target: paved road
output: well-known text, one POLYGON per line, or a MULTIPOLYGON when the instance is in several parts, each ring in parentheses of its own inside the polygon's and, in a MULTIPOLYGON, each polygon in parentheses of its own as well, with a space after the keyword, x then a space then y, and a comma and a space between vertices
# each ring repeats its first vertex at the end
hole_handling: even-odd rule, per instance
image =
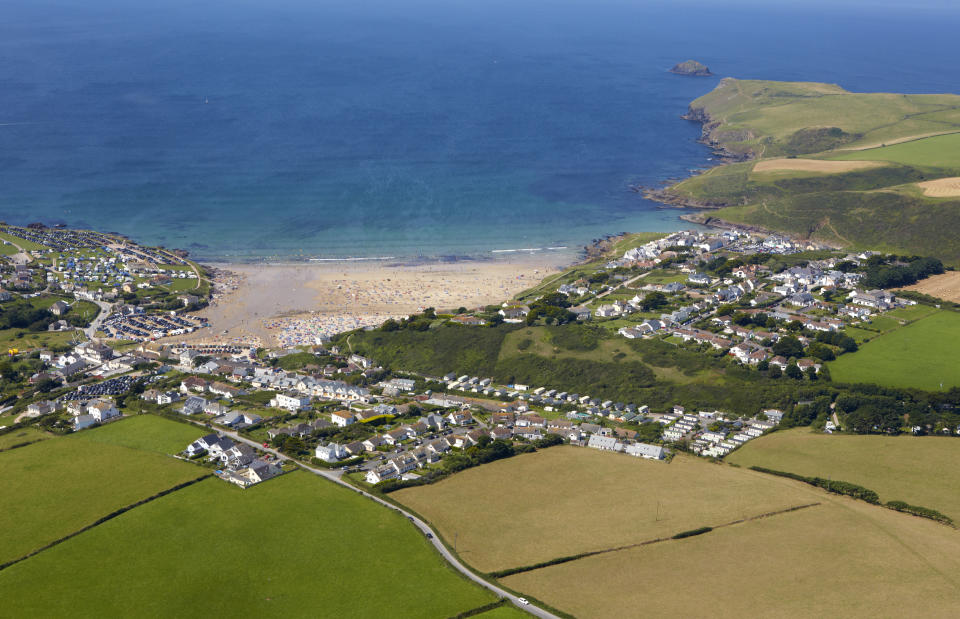
POLYGON ((93 340, 96 333, 103 321, 110 315, 112 308, 112 304, 101 301, 93 301, 100 309, 98 316, 92 321, 88 327, 82 330, 89 340, 93 340))
MULTIPOLYGON (((560 619, 555 615, 532 604, 524 605, 519 602, 519 597, 479 577, 461 563, 459 559, 449 551, 429 524, 403 509, 396 506, 376 496, 359 489, 341 479, 343 472, 338 470, 317 469, 298 463, 301 468, 309 472, 327 479, 359 493, 376 502, 386 507, 397 511, 408 518, 428 539, 439 553, 458 571, 472 581, 502 597, 506 598, 517 607, 537 617, 544 619, 560 619)), ((220 430, 221 432, 236 441, 242 442, 282 459, 289 458, 273 448, 265 447, 261 444, 241 436, 236 432, 220 430)), ((203 425, 192 421, 197 426, 203 425)))

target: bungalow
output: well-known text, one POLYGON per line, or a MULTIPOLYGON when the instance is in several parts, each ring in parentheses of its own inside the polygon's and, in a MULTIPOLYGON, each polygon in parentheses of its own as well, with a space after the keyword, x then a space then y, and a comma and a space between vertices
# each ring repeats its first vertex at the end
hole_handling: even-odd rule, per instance
POLYGON ((213 419, 213 422, 237 429, 241 429, 246 428, 262 421, 262 417, 256 414, 248 413, 231 412, 213 419))
POLYGON ((510 428, 505 427, 501 426, 497 426, 490 429, 490 438, 494 440, 508 440, 512 437, 512 432, 510 428))
POLYGON ((375 435, 363 441, 362 444, 365 450, 371 452, 376 451, 379 446, 385 444, 384 436, 379 435, 375 435))
POLYGON ((543 438, 543 433, 540 427, 529 426, 525 427, 518 427, 513 429, 513 435, 521 437, 528 440, 538 440, 543 438))
POLYGON ((541 428, 546 427, 546 419, 535 413, 527 413, 516 419, 515 425, 518 427, 537 427, 541 428))
POLYGON ((480 318, 473 316, 455 316, 451 318, 451 322, 452 321, 462 325, 471 326, 482 326, 486 324, 486 321, 480 318))
POLYGON ((647 459, 661 460, 665 458, 665 453, 663 447, 644 443, 635 443, 627 446, 625 451, 630 455, 647 459))
POLYGON ((703 274, 698 272, 694 272, 689 275, 687 279, 689 283, 696 285, 708 285, 711 283, 711 279, 709 275, 703 274))
POLYGON ((607 451, 623 451, 624 447, 615 437, 607 437, 594 434, 589 439, 587 446, 591 448, 607 451))

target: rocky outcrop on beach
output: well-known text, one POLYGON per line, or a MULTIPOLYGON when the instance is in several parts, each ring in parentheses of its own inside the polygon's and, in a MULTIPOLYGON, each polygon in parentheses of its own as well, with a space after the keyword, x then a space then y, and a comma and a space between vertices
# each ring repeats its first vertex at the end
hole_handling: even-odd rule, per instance
POLYGON ((713 74, 708 67, 694 60, 689 60, 676 64, 670 71, 671 73, 690 76, 712 76, 713 74))

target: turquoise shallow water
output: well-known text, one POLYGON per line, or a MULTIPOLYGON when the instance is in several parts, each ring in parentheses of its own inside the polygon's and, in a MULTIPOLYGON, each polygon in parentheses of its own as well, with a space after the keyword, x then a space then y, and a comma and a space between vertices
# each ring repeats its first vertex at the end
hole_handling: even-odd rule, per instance
POLYGON ((722 76, 838 82, 851 90, 941 92, 957 89, 960 63, 928 61, 953 57, 957 13, 945 7, 909 12, 833 4, 827 9, 707 3, 565 2, 444 2, 374 3, 210 1, 206 3, 7 0, 0 28, 0 219, 13 223, 45 221, 126 233, 141 241, 185 248, 207 259, 271 259, 367 256, 490 256, 493 249, 577 247, 600 235, 625 230, 666 230, 684 227, 675 210, 661 209, 629 189, 636 184, 653 185, 710 164, 708 150, 695 142, 700 127, 679 119, 689 101, 712 88, 718 78, 683 78, 665 72, 675 61, 697 57, 722 76))

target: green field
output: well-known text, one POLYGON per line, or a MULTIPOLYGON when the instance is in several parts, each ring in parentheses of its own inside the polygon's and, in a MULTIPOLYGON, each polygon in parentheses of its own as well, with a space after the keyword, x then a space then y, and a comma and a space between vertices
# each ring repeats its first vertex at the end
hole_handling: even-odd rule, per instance
POLYGON ((889 617, 898 616, 953 617, 960 606, 960 534, 947 526, 851 500, 820 493, 820 505, 714 530, 703 535, 589 557, 503 578, 505 586, 531 595, 580 618, 614 618, 638 616, 669 617, 703 616, 718 617, 889 617))
MULTIPOLYGON (((20 444, 30 442, 34 442, 51 438, 53 436, 32 426, 28 426, 0 435, 0 450, 5 450, 20 444)), ((0 425, 7 425, 9 424, 0 421, 0 425)), ((8 423, 12 424, 14 420, 10 419, 8 423)))
POLYGON ((875 338, 865 344, 855 353, 844 355, 828 364, 831 376, 835 382, 868 382, 897 387, 909 387, 933 391, 960 386, 960 365, 956 361, 956 355, 960 342, 960 313, 942 311, 875 338))
POLYGON ((353 492, 299 471, 244 490, 212 478, 134 509, 0 573, 4 615, 48 617, 202 617, 236 615, 282 617, 447 617, 494 601, 494 596, 449 569, 420 533, 395 511, 383 508, 353 492))
POLYGON ((486 572, 518 567, 574 554, 617 547, 704 526, 711 526, 817 500, 818 494, 798 484, 762 474, 711 463, 695 457, 679 456, 668 462, 648 461, 622 454, 606 453, 591 449, 569 446, 555 447, 470 469, 437 483, 395 492, 390 496, 426 517, 469 564, 486 572))
MULTIPOLYGON (((85 439, 80 435, 51 439, 0 454, 0 468, 3 472, 4 483, 0 485, 0 530, 5 532, 5 541, 0 547, 0 562, 14 559, 92 523, 106 514, 203 474, 204 469, 163 455, 85 439)), ((105 428, 98 428, 86 431, 92 434, 105 428)))
POLYGON ((935 167, 948 167, 955 168, 960 167, 960 133, 951 134, 924 138, 877 148, 855 151, 832 157, 830 159, 845 160, 888 161, 912 166, 935 167))
POLYGON ((884 502, 898 500, 934 509, 960 521, 960 477, 942 472, 956 470, 960 465, 960 438, 929 436, 922 437, 904 436, 897 437, 815 433, 806 428, 797 428, 786 431, 779 431, 750 442, 727 457, 727 461, 746 467, 759 466, 804 475, 841 480, 861 485, 876 491, 884 502))
POLYGON ((182 451, 192 442, 211 431, 199 427, 174 421, 153 415, 138 415, 107 424, 92 431, 81 432, 71 439, 108 444, 148 451, 153 451, 165 454, 176 454, 182 451))

